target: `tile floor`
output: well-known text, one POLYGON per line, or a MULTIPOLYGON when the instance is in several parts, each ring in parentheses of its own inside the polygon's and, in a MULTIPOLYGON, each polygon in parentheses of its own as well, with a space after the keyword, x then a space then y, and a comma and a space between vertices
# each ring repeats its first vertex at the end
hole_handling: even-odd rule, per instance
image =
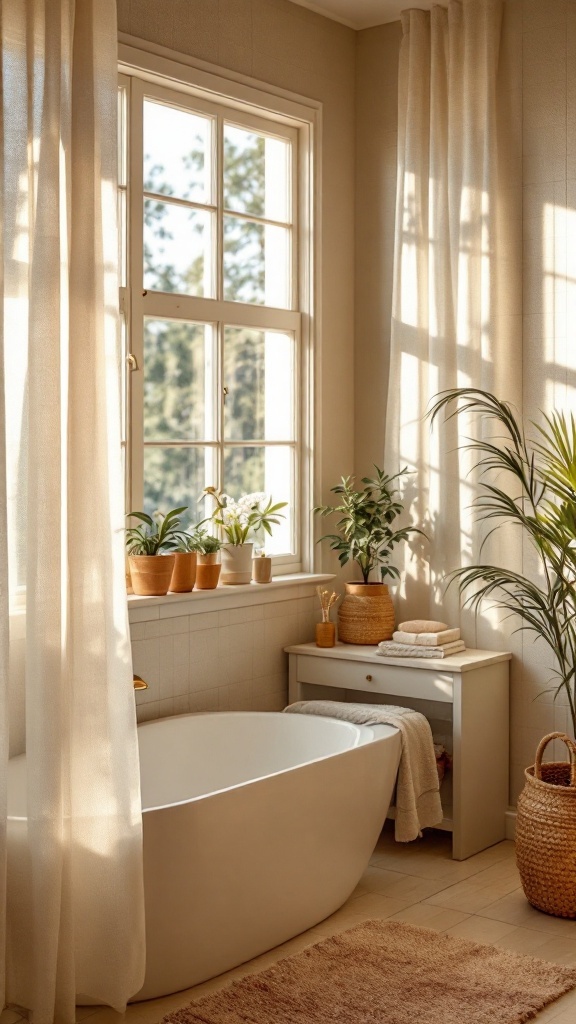
MULTIPOLYGON (((279 959, 363 920, 374 918, 401 920, 563 964, 576 963, 576 922, 547 916, 530 907, 522 893, 515 864, 513 842, 503 842, 463 862, 452 861, 450 854, 450 838, 446 833, 427 831, 423 839, 404 847, 394 843, 391 827, 387 824, 364 876, 347 903, 331 917, 307 932, 229 972, 189 990, 160 999, 131 1005, 124 1016, 108 1008, 78 1007, 77 1020, 92 1024, 157 1024, 164 1015, 209 992, 214 992, 236 979, 269 966, 279 959)), ((546 1008, 535 1019, 538 1024, 576 1024, 576 994, 574 990, 546 1008)), ((0 1024, 19 1024, 21 1018, 15 1011, 7 1010, 0 1017, 0 1024)))

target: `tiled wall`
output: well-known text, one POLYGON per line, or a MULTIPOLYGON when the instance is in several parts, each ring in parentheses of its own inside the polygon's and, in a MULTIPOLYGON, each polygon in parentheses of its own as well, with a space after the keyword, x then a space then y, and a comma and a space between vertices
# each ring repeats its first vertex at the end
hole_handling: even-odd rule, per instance
POLYGON ((318 605, 313 586, 303 585, 286 591, 282 596, 262 594, 262 602, 224 610, 192 611, 188 614, 179 614, 186 606, 185 602, 131 610, 131 631, 134 671, 148 683, 148 690, 136 691, 137 715, 140 721, 188 712, 234 710, 276 711, 287 705, 287 673, 288 657, 283 650, 286 645, 313 640, 318 605), (155 618, 142 618, 153 613, 155 618), (178 614, 169 614, 172 607, 178 614))

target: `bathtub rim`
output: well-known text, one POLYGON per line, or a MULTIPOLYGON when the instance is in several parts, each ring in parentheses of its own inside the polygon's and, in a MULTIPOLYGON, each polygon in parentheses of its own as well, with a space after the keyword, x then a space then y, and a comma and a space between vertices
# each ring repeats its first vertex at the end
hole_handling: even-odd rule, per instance
MULTIPOLYGON (((264 780, 270 779, 331 758, 343 756, 367 743, 375 742, 399 733, 395 726, 380 726, 360 725, 330 716, 312 716, 316 718, 327 719, 340 725, 351 726, 356 735, 356 742, 344 750, 338 751, 300 762, 289 767, 265 773, 247 780, 178 801, 142 808, 142 815, 187 805, 225 793, 239 790, 264 780), (385 733, 381 730, 386 729, 385 733)), ((202 711, 173 715, 140 723, 138 729, 170 720, 206 716, 233 716, 248 715, 256 717, 284 716, 284 712, 234 711, 202 711)))
MULTIPOLYGON (((142 817, 151 813, 192 804, 223 793, 239 790, 264 780, 276 777, 331 758, 344 756, 364 744, 386 739, 398 733, 398 729, 391 725, 361 725, 327 715, 320 716, 306 716, 334 722, 355 734, 355 742, 344 750, 337 751, 303 761, 288 767, 262 774, 250 779, 181 800, 141 808, 142 817)), ((247 715, 260 718, 274 716, 283 716, 285 712, 251 711, 201 711, 175 714, 137 724, 137 730, 155 726, 162 722, 187 718, 197 718, 205 716, 227 716, 232 717, 247 715)), ((28 816, 9 814, 6 822, 28 822, 28 816)), ((24 753, 9 759, 8 763, 27 757, 24 753)))

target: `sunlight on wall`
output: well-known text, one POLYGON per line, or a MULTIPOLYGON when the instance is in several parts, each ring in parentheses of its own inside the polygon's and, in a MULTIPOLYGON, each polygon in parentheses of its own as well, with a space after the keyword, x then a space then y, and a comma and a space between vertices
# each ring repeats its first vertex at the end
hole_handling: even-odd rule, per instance
POLYGON ((543 208, 542 232, 543 240, 543 313, 545 328, 544 351, 545 364, 548 370, 545 382, 544 407, 549 410, 559 406, 569 409, 576 407, 576 352, 570 343, 569 330, 576 315, 576 211, 557 204, 546 203, 543 208))

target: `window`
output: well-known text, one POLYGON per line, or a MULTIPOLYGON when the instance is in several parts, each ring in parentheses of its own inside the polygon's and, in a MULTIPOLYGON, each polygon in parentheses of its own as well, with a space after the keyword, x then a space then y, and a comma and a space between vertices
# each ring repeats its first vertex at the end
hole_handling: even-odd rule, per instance
POLYGON ((303 325, 308 304, 303 281, 303 205, 299 191, 306 182, 302 124, 284 115, 272 120, 270 112, 165 86, 122 74, 119 87, 120 137, 119 185, 121 302, 126 348, 124 439, 128 506, 150 512, 188 505, 187 524, 204 518, 213 508, 202 496, 203 488, 214 485, 234 497, 259 490, 286 504, 286 518, 266 541, 266 550, 283 570, 302 567, 303 490, 309 469, 302 452, 311 450, 306 411, 301 404, 309 346, 303 325))

